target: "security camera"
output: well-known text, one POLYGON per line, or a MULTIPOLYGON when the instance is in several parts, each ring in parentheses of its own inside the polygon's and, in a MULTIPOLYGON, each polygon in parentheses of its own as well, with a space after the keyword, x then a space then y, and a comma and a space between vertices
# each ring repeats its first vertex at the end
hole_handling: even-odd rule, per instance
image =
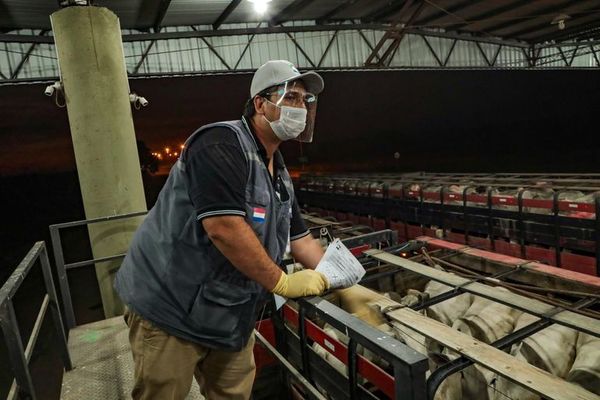
POLYGON ((146 107, 149 103, 147 99, 134 93, 130 93, 129 96, 130 103, 137 109, 141 107, 146 107))
POLYGON ((50 97, 51 96, 55 93, 56 90, 62 90, 62 85, 60 82, 56 82, 51 85, 48 85, 45 89, 44 93, 45 95, 50 97))

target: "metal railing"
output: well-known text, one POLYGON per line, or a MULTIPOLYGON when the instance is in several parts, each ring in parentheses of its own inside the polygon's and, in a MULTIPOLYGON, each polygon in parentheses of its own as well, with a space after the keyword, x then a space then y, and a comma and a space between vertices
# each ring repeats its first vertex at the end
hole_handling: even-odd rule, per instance
POLYGON ((60 233, 61 229, 69 228, 104 222, 141 216, 147 214, 147 211, 141 211, 132 213, 110 216, 51 225, 49 227, 58 279, 63 303, 66 327, 69 330, 77 326, 70 291, 67 274, 67 270, 123 258, 126 253, 65 264, 63 249, 60 233))
POLYGON ((53 280, 45 242, 40 241, 35 243, 8 279, 0 289, 0 328, 2 329, 9 356, 9 364, 15 379, 8 397, 10 399, 18 398, 35 400, 36 396, 29 368, 29 363, 41 329, 47 310, 51 308, 60 349, 61 356, 64 367, 67 371, 73 369, 67 345, 65 332, 53 280), (12 299, 38 259, 40 262, 46 291, 31 334, 24 349, 12 299))

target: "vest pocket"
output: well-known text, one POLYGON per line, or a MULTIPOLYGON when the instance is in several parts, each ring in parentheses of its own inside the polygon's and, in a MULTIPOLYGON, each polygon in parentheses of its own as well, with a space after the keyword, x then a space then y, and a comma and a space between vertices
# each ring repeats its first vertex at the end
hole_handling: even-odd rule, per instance
POLYGON ((238 336, 241 332, 235 332, 240 324, 240 320, 252 312, 253 304, 251 300, 253 294, 238 286, 219 281, 214 281, 201 286, 190 312, 189 318, 194 325, 207 334, 222 337, 238 336))

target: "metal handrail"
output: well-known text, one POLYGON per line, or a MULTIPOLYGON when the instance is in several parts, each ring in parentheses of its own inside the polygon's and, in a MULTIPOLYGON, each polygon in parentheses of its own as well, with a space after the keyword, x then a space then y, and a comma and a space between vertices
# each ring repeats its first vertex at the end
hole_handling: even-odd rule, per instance
POLYGON ((50 306, 52 312, 55 326, 58 335, 60 351, 64 366, 67 371, 73 368, 68 350, 64 328, 53 280, 45 242, 40 241, 35 243, 8 279, 0 289, 0 328, 2 329, 9 356, 9 364, 13 372, 15 379, 8 398, 13 399, 17 397, 35 400, 36 396, 28 365, 40 332, 45 315, 50 306), (46 292, 40 308, 31 334, 25 349, 23 345, 12 299, 30 272, 33 266, 39 259, 45 283, 46 292))
POLYGON ((123 258, 126 254, 119 254, 71 263, 66 264, 65 262, 60 232, 61 229, 70 228, 98 223, 147 215, 147 211, 140 211, 138 212, 130 213, 77 221, 50 225, 49 227, 59 285, 63 302, 66 327, 69 330, 77 326, 71 296, 67 274, 67 270, 123 258))

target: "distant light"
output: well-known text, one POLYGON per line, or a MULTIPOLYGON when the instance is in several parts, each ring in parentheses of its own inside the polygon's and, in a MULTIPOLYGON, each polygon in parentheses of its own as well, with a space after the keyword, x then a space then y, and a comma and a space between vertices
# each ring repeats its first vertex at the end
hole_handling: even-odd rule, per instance
POLYGON ((166 154, 170 153, 170 148, 169 147, 165 147, 164 151, 166 152, 164 153, 168 153, 166 154))
POLYGON ((261 15, 265 13, 267 11, 268 7, 268 3, 272 2, 270 1, 272 0, 247 0, 252 3, 253 3, 254 7, 256 13, 261 15))
POLYGON ((178 152, 174 152, 174 154, 173 152, 174 156, 178 156, 178 152))
POLYGON ((180 150, 181 148, 183 151, 184 147, 184 144, 181 144, 180 146, 180 150))

